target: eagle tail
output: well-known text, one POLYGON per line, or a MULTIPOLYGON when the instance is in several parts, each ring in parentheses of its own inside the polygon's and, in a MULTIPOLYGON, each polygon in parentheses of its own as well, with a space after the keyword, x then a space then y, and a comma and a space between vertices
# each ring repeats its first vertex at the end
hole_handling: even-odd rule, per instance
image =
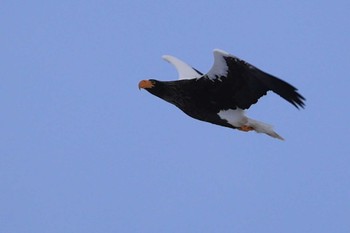
POLYGON ((252 129, 258 133, 264 133, 274 138, 281 139, 279 140, 284 140, 284 138, 282 137, 273 130, 273 126, 266 123, 261 122, 250 118, 248 118, 247 126, 254 128, 252 129))

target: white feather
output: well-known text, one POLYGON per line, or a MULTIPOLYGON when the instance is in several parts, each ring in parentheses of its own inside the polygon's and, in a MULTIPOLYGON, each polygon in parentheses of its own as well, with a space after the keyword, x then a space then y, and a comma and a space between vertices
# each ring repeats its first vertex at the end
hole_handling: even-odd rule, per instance
POLYGON ((220 118, 227 121, 228 123, 237 128, 243 126, 247 123, 248 119, 245 115, 245 111, 239 108, 235 109, 222 110, 217 113, 220 118))
POLYGON ((221 76, 227 76, 228 71, 228 67, 224 57, 228 57, 231 56, 230 54, 222 50, 218 49, 214 49, 213 51, 214 57, 214 63, 213 65, 207 74, 207 75, 209 78, 210 79, 214 79, 221 76))
POLYGON ((203 76, 200 74, 189 65, 184 62, 181 60, 173 56, 169 55, 166 55, 162 56, 163 59, 173 65, 176 69, 178 73, 180 81, 182 79, 188 79, 199 78, 203 76))
POLYGON ((221 119, 225 120, 234 127, 239 128, 243 126, 247 126, 252 127, 255 132, 259 133, 264 133, 272 137, 282 140, 284 140, 283 138, 274 131, 272 126, 268 124, 249 118, 245 115, 245 111, 241 109, 237 108, 238 109, 233 109, 223 110, 219 111, 218 115, 221 119))
POLYGON ((281 139, 279 140, 284 140, 284 138, 283 138, 273 130, 273 126, 250 118, 248 118, 248 122, 247 125, 251 127, 258 133, 264 133, 274 138, 281 139))

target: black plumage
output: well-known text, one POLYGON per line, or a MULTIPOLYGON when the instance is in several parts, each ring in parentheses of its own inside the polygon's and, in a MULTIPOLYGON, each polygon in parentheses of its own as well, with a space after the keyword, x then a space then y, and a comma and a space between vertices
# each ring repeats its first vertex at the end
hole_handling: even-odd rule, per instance
POLYGON ((225 85, 231 87, 230 91, 234 93, 232 100, 238 107, 244 109, 248 109, 251 105, 256 103, 261 96, 266 95, 267 91, 272 91, 279 95, 286 100, 298 108, 300 107, 304 108, 304 97, 298 93, 296 88, 286 82, 263 71, 253 66, 246 62, 235 57, 224 57, 225 60, 228 66, 228 73, 226 77, 219 77, 225 85))

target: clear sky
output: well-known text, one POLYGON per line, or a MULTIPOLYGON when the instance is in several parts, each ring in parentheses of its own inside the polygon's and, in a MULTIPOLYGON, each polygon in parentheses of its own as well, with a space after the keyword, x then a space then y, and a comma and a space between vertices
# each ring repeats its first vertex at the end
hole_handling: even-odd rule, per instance
POLYGON ((134 233, 177 232, 226 233, 287 232, 350 233, 350 170, 349 119, 350 1, 184 1, 4 1, 0 4, 0 232, 7 233, 66 233, 73 232, 134 233), (137 88, 138 82, 143 79, 173 80, 177 78, 176 70, 160 58, 165 54, 175 55, 205 73, 210 69, 213 61, 212 51, 215 47, 225 50, 258 67, 295 85, 307 100, 305 110, 298 110, 272 92, 249 110, 249 116, 274 125, 277 132, 287 140, 283 142, 254 132, 245 133, 193 120, 171 105, 137 88))

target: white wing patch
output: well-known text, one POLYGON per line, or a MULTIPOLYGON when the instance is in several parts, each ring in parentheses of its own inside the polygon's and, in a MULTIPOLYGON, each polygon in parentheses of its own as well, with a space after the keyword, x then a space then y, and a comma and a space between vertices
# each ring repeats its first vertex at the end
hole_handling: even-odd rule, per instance
POLYGON ((194 69, 192 67, 181 60, 173 56, 169 55, 165 55, 161 57, 163 58, 163 59, 171 64, 175 67, 177 71, 179 76, 179 80, 186 79, 190 79, 199 78, 203 76, 200 74, 194 69))
POLYGON ((227 76, 228 71, 228 67, 224 57, 226 57, 233 56, 228 53, 224 51, 219 49, 216 49, 213 51, 214 55, 214 63, 213 65, 207 74, 208 78, 212 80, 222 76, 227 76))

